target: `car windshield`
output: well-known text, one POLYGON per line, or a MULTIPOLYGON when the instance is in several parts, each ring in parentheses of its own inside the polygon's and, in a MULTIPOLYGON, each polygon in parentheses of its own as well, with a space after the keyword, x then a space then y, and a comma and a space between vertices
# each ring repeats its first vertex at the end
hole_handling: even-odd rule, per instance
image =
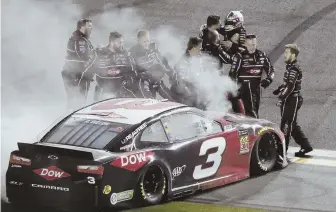
POLYGON ((115 137, 122 131, 130 125, 125 124, 105 121, 85 118, 81 117, 70 117, 53 131, 49 136, 45 138, 42 142, 46 143, 50 143, 70 145, 76 146, 93 148, 98 149, 102 149, 115 137))

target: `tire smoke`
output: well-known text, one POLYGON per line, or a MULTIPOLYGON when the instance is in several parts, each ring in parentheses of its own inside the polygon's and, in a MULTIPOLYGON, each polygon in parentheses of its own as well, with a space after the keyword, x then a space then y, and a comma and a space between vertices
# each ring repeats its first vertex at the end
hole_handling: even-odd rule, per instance
MULTIPOLYGON (((34 142, 38 141, 37 135, 54 122, 54 120, 66 113, 66 99, 61 75, 68 39, 75 29, 77 20, 87 11, 70 1, 12 0, 3 5, 2 46, 2 79, 1 83, 2 95, 2 115, 1 164, 1 194, 5 200, 5 173, 7 169, 10 152, 17 149, 17 142, 34 142)), ((136 42, 136 32, 146 27, 143 19, 134 8, 110 8, 103 14, 96 14, 90 17, 93 21, 93 29, 91 37, 92 44, 96 47, 107 44, 109 32, 118 31, 124 35, 125 43, 127 49, 136 42)), ((195 83, 203 92, 199 93, 210 102, 210 110, 228 111, 227 101, 223 98, 223 93, 229 91, 234 92, 235 88, 231 80, 226 77, 221 77, 214 72, 207 72, 198 77, 194 77, 195 83)), ((167 57, 170 65, 174 66, 184 52, 188 37, 193 35, 185 35, 173 27, 169 26, 161 26, 156 29, 150 29, 152 38, 158 45, 163 55, 167 57)), ((93 101, 92 89, 96 84, 92 83, 88 103, 93 101)))

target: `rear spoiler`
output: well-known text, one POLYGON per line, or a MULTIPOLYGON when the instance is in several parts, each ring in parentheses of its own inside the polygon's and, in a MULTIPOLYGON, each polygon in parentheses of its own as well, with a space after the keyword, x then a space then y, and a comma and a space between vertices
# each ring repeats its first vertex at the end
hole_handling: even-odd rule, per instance
POLYGON ((20 143, 19 141, 18 146, 20 152, 25 152, 31 154, 54 154, 60 156, 67 156, 84 159, 89 160, 94 160, 93 154, 90 152, 62 148, 56 147, 47 146, 34 144, 22 143, 20 143))

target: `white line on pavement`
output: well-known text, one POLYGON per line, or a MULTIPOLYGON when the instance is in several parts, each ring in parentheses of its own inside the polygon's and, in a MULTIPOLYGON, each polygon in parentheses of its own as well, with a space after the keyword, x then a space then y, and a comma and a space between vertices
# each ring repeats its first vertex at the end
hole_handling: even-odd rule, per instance
MULTIPOLYGON (((315 149, 313 151, 307 154, 308 156, 317 157, 321 157, 334 158, 336 161, 336 151, 331 150, 315 149)), ((301 149, 298 147, 289 147, 288 152, 289 155, 295 155, 293 154, 301 149)))
POLYGON ((319 159, 311 158, 303 158, 289 157, 289 160, 293 163, 297 164, 312 165, 323 166, 332 167, 336 167, 336 160, 319 159))

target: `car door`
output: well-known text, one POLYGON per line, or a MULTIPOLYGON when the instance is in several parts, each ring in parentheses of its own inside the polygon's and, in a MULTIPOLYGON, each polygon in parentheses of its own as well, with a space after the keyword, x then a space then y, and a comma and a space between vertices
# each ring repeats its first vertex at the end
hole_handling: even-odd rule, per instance
POLYGON ((182 112, 171 116, 163 117, 161 120, 169 141, 174 143, 174 150, 170 162, 172 173, 172 189, 174 190, 191 186, 196 183, 203 182, 220 176, 218 174, 223 175, 230 174, 224 171, 227 170, 231 170, 224 167, 230 166, 230 162, 223 160, 225 151, 229 151, 226 139, 226 135, 218 122, 198 114, 191 112, 182 112))

